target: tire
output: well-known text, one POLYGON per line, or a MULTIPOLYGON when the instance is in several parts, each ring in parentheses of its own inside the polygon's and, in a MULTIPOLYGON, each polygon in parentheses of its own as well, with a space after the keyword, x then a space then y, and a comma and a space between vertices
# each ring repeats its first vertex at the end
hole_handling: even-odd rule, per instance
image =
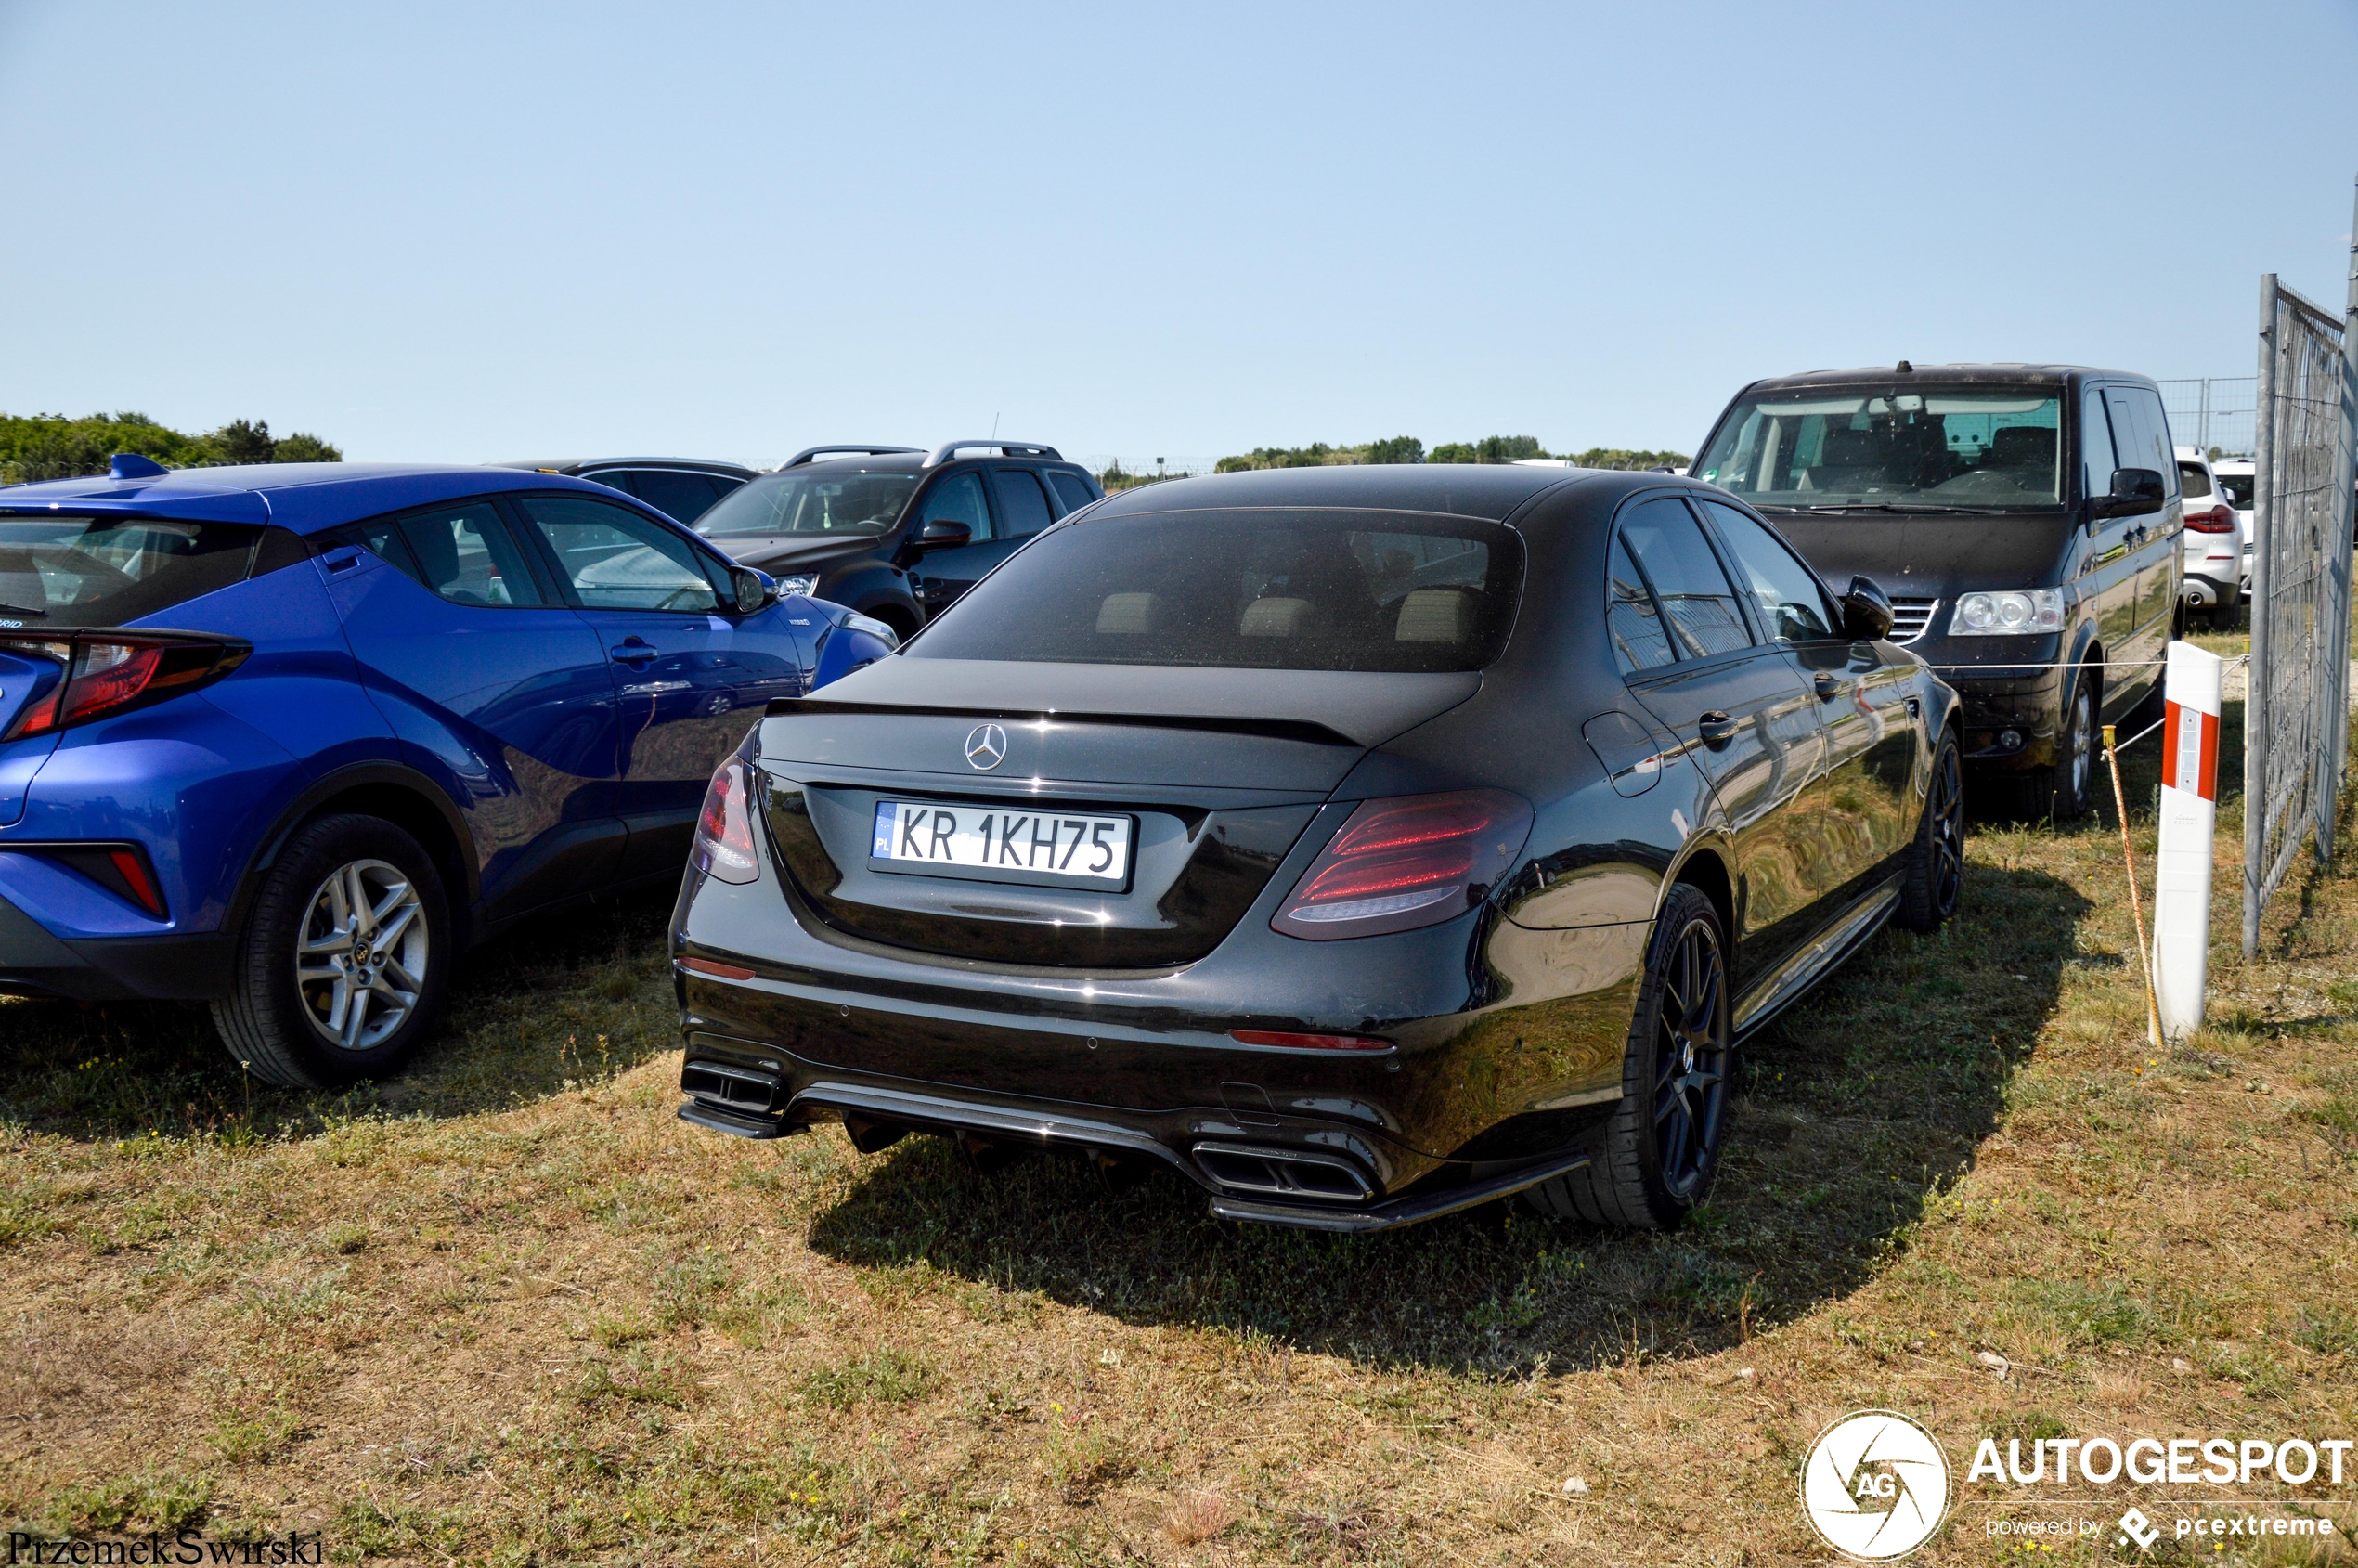
POLYGON ((1691 885, 1674 885, 1654 925, 1638 1004, 1625 1051, 1624 1095, 1606 1124, 1597 1158, 1587 1166, 1526 1191, 1531 1205, 1548 1216, 1640 1229, 1671 1229, 1678 1225, 1709 1191, 1725 1133, 1733 1053, 1726 940, 1717 911, 1707 897, 1691 885))
POLYGON ((2063 753, 2055 764, 2017 774, 2018 814, 2031 820, 2050 819, 2058 823, 2076 821, 2091 809, 2098 747, 2094 687, 2089 670, 2077 671, 2059 744, 2063 753))
POLYGON ((326 1089, 394 1073, 438 1022, 455 954, 444 888, 433 860, 413 836, 387 821, 356 813, 322 816, 295 832, 266 874, 236 950, 232 991, 212 1006, 215 1025, 228 1052, 254 1077, 284 1088, 326 1089), (391 927, 370 940, 360 924, 391 927), (311 962, 299 980, 298 966, 306 941, 311 962), (343 977, 356 974, 369 982, 356 988, 343 977), (374 918, 356 922, 356 911, 374 910, 374 918))
POLYGON ((1924 807, 1914 839, 1903 853, 1901 891, 1895 919, 1903 928, 1921 933, 1934 933, 1954 914, 1961 901, 1963 826, 1962 766, 1956 732, 1945 728, 1937 740, 1928 782, 1924 807))

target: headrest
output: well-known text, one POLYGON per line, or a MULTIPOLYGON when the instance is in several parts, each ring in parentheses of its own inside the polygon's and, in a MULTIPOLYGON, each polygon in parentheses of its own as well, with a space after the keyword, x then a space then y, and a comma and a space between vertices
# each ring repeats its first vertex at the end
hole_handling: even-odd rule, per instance
POLYGON ((1472 604, 1469 590, 1450 588, 1414 590, 1403 598, 1395 625, 1394 641, 1407 642, 1459 642, 1465 640, 1472 620, 1472 604))
POLYGON ((2034 426, 2018 426, 2000 429, 1993 434, 1989 459, 1998 466, 2023 467, 2051 465, 2055 456, 2057 432, 2052 428, 2034 426))
POLYGON ((1834 429, 1824 432, 1821 452, 1821 465, 1841 468, 1865 466, 1874 463, 1878 457, 1874 432, 1847 429, 1834 429))
POLYGON ((1239 635, 1246 637, 1290 637, 1302 634, 1308 628, 1313 609, 1312 603, 1306 599, 1284 597, 1266 597, 1254 601, 1247 606, 1239 625, 1239 635))
POLYGON ((1158 596, 1150 592, 1122 592, 1108 595, 1102 601, 1095 623, 1095 630, 1100 635, 1141 635, 1154 630, 1158 596))

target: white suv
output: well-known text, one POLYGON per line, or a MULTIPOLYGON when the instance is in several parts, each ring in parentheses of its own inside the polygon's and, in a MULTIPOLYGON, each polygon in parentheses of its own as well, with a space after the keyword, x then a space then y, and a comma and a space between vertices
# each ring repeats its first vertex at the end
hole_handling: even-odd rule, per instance
POLYGON ((2196 447, 2175 447, 2183 499, 2183 573, 2182 598, 2189 622, 2197 615, 2205 617, 2213 631, 2233 627, 2239 614, 2246 531, 2241 518, 2208 460, 2196 447))
POLYGON ((2241 538, 2240 591, 2243 598, 2248 601, 2252 573, 2253 521, 2253 498, 2256 480, 2255 462, 2248 459, 2222 459, 2211 464, 2213 475, 2229 503, 2236 511, 2241 538))

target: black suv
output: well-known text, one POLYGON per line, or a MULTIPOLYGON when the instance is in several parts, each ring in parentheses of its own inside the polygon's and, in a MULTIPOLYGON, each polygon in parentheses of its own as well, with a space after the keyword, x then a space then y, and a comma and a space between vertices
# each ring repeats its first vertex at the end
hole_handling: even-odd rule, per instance
POLYGON ((757 476, 758 470, 723 461, 658 458, 623 458, 601 460, 557 460, 513 462, 497 466, 582 477, 633 496, 682 523, 691 525, 716 502, 757 476))
POLYGON ((1743 498, 1834 583, 1863 574, 1887 590, 1897 616, 1891 638, 1937 668, 1963 698, 1965 764, 2021 812, 2064 819, 2090 808, 2098 724, 2158 718, 2160 666, 2180 603, 2182 502, 2178 468, 2157 387, 2144 376, 2060 365, 1913 366, 1903 360, 1895 369, 1821 371, 1756 382, 1735 395, 1689 472, 1743 498))
POLYGON ((887 624, 904 640, 1031 536, 1105 494, 1091 474, 1049 447, 990 439, 952 442, 927 453, 919 448, 867 446, 817 447, 797 453, 778 470, 757 477, 693 522, 693 528, 743 564, 776 577, 783 593, 800 592, 838 603, 887 624))

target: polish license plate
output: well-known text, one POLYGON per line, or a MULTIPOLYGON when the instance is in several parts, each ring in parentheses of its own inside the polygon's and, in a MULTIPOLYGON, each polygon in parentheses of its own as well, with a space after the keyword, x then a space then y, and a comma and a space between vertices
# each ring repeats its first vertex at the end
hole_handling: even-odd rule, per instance
POLYGON ((1039 875, 1119 885, 1128 877, 1134 823, 1127 817, 886 800, 876 805, 871 859, 911 870, 932 869, 951 875, 962 871, 1039 875))

